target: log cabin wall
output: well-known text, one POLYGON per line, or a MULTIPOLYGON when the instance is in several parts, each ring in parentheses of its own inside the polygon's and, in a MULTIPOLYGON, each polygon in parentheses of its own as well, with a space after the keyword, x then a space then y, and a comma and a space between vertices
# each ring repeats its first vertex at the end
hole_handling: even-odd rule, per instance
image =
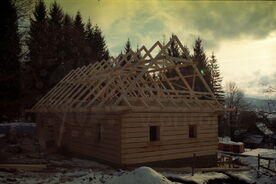
POLYGON ((44 124, 40 127, 47 128, 49 132, 53 132, 54 138, 57 142, 58 137, 58 133, 63 120, 65 122, 64 127, 64 131, 62 139, 62 147, 72 153, 76 153, 76 154, 90 157, 117 164, 120 164, 120 116, 116 114, 89 113, 88 113, 77 112, 79 113, 39 113, 37 116, 37 121, 40 124, 44 124))
POLYGON ((206 158, 213 155, 214 159, 217 153, 218 137, 218 123, 217 116, 213 113, 130 113, 122 116, 121 133, 122 138, 121 153, 122 154, 121 159, 122 164, 130 165, 149 162, 170 160, 187 158, 192 157, 194 153, 198 156, 206 158), (158 141, 150 141, 150 126, 155 126, 158 128, 157 133, 160 133, 158 141), (195 128, 196 137, 189 138, 189 131, 193 130, 195 128), (194 127, 190 125, 195 125, 194 127))

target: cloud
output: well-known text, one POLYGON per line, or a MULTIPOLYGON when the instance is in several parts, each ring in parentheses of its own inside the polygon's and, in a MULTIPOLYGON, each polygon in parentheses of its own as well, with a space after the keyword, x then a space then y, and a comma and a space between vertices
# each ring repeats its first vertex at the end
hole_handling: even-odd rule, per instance
MULTIPOLYGON (((86 20, 89 16, 93 23, 97 23, 103 30, 109 44, 114 45, 111 41, 116 36, 125 41, 130 36, 138 41, 144 41, 136 37, 151 35, 151 40, 158 40, 162 39, 162 34, 168 37, 173 33, 177 34, 181 38, 190 45, 194 42, 195 38, 199 36, 205 40, 205 47, 209 49, 213 49, 219 46, 221 40, 231 39, 250 38, 259 39, 267 37, 270 33, 276 30, 276 2, 238 2, 234 1, 230 2, 212 2, 204 1, 199 2, 146 0, 141 1, 135 0, 84 0, 80 1, 70 0, 57 0, 68 13, 75 14, 79 9, 86 20)), ((111 47, 111 52, 118 52, 117 47, 111 47)), ((45 0, 48 4, 55 0, 45 0)), ((136 43, 140 45, 148 43, 136 43)), ((124 42, 120 43, 123 47, 124 42)))
POLYGON ((276 87, 276 72, 275 72, 272 74, 265 74, 259 71, 258 71, 252 75, 249 81, 248 81, 243 84, 243 88, 248 95, 255 96, 263 96, 267 90, 271 87, 276 87))
POLYGON ((167 8, 167 11, 171 11, 176 19, 180 20, 186 24, 190 29, 199 31, 201 36, 213 45, 212 41, 213 42, 219 43, 219 40, 226 39, 235 39, 249 37, 258 39, 263 38, 267 36, 276 29, 276 2, 182 2, 178 6, 172 5, 167 8))

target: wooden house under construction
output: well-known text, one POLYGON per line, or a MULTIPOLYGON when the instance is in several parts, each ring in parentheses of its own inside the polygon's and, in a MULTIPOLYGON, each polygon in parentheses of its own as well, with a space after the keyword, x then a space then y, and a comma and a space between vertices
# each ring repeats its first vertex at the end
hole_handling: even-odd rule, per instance
POLYGON ((135 52, 131 51, 127 54, 78 68, 73 70, 40 100, 30 111, 36 114, 36 119, 40 132, 48 131, 48 139, 61 148, 65 148, 68 152, 86 156, 118 165, 159 165, 168 166, 174 163, 180 163, 184 166, 189 164, 192 156, 196 153, 196 161, 198 166, 210 166, 215 164, 218 144, 218 115, 223 109, 216 99, 193 61, 177 57, 170 56, 168 50, 172 43, 184 51, 185 49, 175 35, 167 44, 161 44, 158 40, 149 50, 144 46, 135 52))

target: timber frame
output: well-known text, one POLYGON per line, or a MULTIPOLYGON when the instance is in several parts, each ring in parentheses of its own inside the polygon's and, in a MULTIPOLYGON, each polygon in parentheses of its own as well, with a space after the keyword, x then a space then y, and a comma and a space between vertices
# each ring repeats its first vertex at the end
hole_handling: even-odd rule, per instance
POLYGON ((184 51, 184 47, 176 36, 173 36, 167 44, 163 45, 158 41, 149 49, 143 46, 135 52, 131 51, 124 55, 120 54, 118 57, 105 60, 74 69, 70 72, 33 107, 29 112, 119 112, 123 111, 142 112, 213 112, 224 110, 219 103, 196 66, 196 63, 189 59, 178 58, 169 56, 168 49, 172 42, 178 46, 180 50, 184 51), (184 75, 181 71, 188 67, 192 68, 192 73, 188 75, 184 75), (195 82, 203 84, 204 89, 197 90, 195 86, 195 82), (174 72, 174 76, 170 77, 165 73, 169 71, 174 72))

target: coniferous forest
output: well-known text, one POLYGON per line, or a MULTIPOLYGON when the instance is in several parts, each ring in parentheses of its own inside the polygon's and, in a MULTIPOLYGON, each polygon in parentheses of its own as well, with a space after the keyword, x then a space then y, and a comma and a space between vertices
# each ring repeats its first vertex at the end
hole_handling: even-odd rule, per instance
MULTIPOLYGON (((76 12, 73 16, 66 13, 58 3, 54 2, 47 8, 45 2, 41 0, 33 2, 33 8, 29 10, 31 15, 25 17, 25 21, 30 23, 24 27, 25 32, 19 25, 19 21, 21 17, 16 1, 10 0, 1 0, 1 56, 0 69, 1 73, 0 90, 1 105, 0 110, 2 113, 0 117, 1 121, 22 117, 26 109, 30 108, 71 70, 92 63, 99 62, 104 59, 108 59, 110 56, 104 35, 97 23, 90 19, 84 21, 80 11, 76 12)), ((180 53, 178 46, 172 43, 168 51, 169 55, 176 57, 189 58, 196 62, 200 71, 218 99, 223 103, 223 92, 221 84, 222 80, 216 58, 214 54, 209 58, 206 54, 202 42, 202 38, 195 39, 192 53, 185 45, 186 53, 180 53)), ((126 54, 128 51, 133 50, 130 39, 127 39, 121 53, 126 54)), ((180 72, 189 73, 189 69, 180 72)), ((168 71, 167 75, 175 75, 168 71)), ((197 87, 202 88, 199 84, 197 87)))

